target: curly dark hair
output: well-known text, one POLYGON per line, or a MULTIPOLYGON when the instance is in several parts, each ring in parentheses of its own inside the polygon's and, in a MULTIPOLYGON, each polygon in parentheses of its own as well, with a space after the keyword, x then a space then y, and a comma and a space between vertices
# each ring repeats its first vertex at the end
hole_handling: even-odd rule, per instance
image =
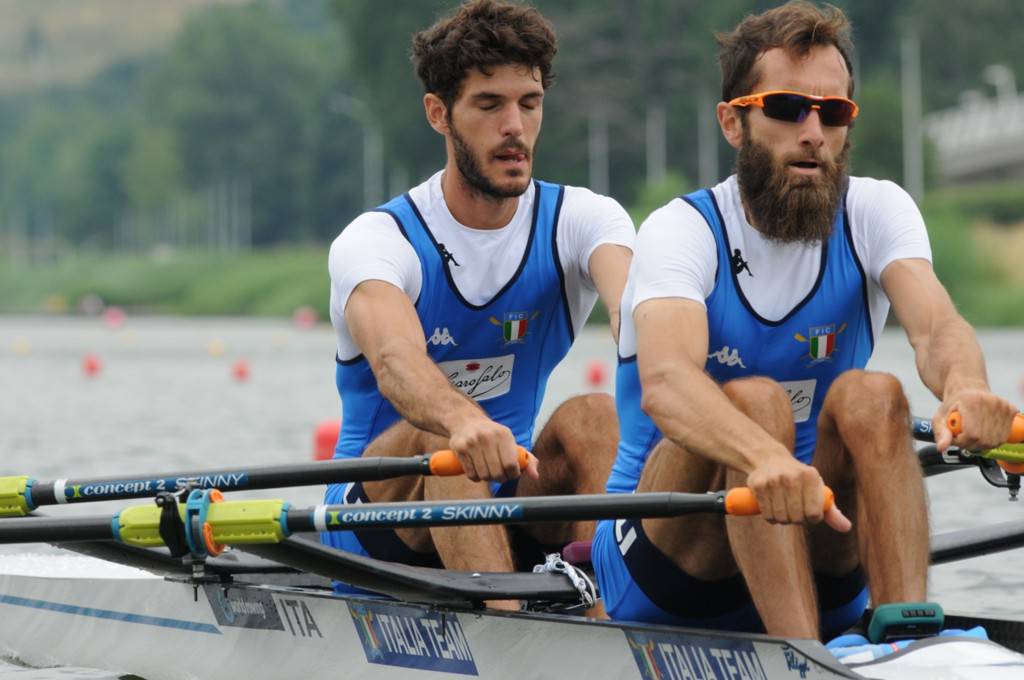
POLYGON ((411 55, 417 74, 427 92, 437 95, 449 110, 459 94, 464 79, 471 68, 487 74, 490 67, 508 64, 517 64, 539 69, 542 85, 546 90, 554 81, 552 62, 557 50, 554 28, 535 8, 493 0, 470 0, 432 26, 413 35, 411 55))
POLYGON ((839 50, 850 76, 848 95, 852 97, 854 85, 851 56, 853 49, 850 23, 842 11, 830 4, 820 8, 804 0, 793 0, 784 5, 756 15, 747 15, 732 32, 715 34, 720 49, 718 57, 722 76, 722 101, 728 102, 736 97, 749 94, 760 78, 757 60, 760 55, 773 48, 782 48, 788 52, 800 56, 806 56, 812 47, 833 45, 839 50))

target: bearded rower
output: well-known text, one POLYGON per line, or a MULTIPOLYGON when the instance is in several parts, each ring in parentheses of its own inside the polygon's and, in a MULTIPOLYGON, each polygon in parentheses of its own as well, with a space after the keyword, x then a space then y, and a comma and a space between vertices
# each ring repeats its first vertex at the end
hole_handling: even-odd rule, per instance
POLYGON ((914 348, 921 379, 942 401, 933 418, 938 446, 991 447, 1005 440, 1016 409, 989 391, 981 348, 933 272, 925 224, 911 197, 892 182, 846 176, 851 126, 859 111, 853 97, 850 26, 840 10, 795 2, 743 20, 733 31, 719 36, 723 97, 716 110, 723 135, 738 152, 736 173, 719 185, 681 197, 653 213, 641 227, 623 305, 617 402, 622 432, 617 458, 606 488, 611 493, 713 490, 742 485, 751 486, 767 519, 701 517, 608 521, 599 524, 592 555, 607 611, 613 618, 809 637, 837 633, 859 620, 870 593, 875 605, 925 600, 929 536, 925 490, 908 429, 908 403, 894 376, 864 370, 891 306, 914 348), (954 438, 945 423, 952 410, 960 410, 966 428, 954 438), (824 484, 835 491, 836 505, 824 513, 824 484))
MULTIPOLYGON (((491 0, 474 0, 413 38, 413 62, 426 91, 423 100, 427 121, 445 140, 447 162, 444 169, 403 195, 355 219, 333 243, 330 254, 331 316, 338 340, 337 384, 343 407, 343 423, 335 457, 416 455, 439 449, 454 449, 467 473, 465 477, 410 477, 329 487, 327 503, 383 502, 600 492, 612 464, 618 433, 614 405, 607 395, 585 395, 562 403, 535 439, 535 423, 549 374, 566 354, 599 295, 610 310, 613 334, 635 233, 630 218, 616 201, 585 189, 532 180, 532 164, 556 47, 551 25, 534 9, 491 0), (537 456, 520 479, 516 445, 532 449, 537 456)), ((518 556, 527 566, 543 560, 543 551, 592 536, 593 523, 560 522, 517 530, 518 549, 514 556, 507 530, 499 525, 325 533, 323 541, 344 550, 391 561, 472 571, 511 571, 518 556)), ((515 602, 493 603, 495 607, 519 608, 515 602)))

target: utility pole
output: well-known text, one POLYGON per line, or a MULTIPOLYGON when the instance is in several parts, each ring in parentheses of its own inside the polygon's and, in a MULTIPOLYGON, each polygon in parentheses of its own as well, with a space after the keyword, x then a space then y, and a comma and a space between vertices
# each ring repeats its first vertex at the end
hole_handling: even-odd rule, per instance
POLYGON ((699 186, 708 187, 717 183, 719 179, 718 156, 718 132, 716 123, 715 106, 714 98, 709 89, 705 86, 700 88, 697 99, 698 135, 697 143, 698 153, 698 174, 699 186))
POLYGON ((593 106, 589 114, 588 135, 589 169, 589 188, 597 194, 608 195, 610 184, 609 161, 608 116, 606 112, 593 106))
POLYGON ((902 118, 903 132, 903 186, 919 204, 924 194, 923 130, 921 96, 920 40, 916 27, 906 26, 903 31, 901 41, 902 118))
POLYGON ((664 182, 667 175, 667 132, 666 109, 664 104, 660 99, 652 97, 647 104, 645 133, 646 141, 646 180, 648 185, 659 185, 664 182))

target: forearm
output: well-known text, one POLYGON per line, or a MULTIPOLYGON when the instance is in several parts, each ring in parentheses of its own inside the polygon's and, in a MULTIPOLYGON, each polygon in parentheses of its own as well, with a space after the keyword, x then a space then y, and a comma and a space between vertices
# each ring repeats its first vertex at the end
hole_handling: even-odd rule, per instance
POLYGON ((654 421, 665 437, 692 452, 747 474, 757 465, 772 457, 792 458, 792 454, 753 420, 736 408, 723 391, 705 372, 693 365, 683 362, 652 376, 644 385, 643 409, 654 421))
POLYGON ((950 394, 959 390, 973 388, 988 389, 987 373, 983 356, 972 328, 958 315, 951 316, 934 325, 927 334, 920 338, 910 338, 914 347, 918 372, 923 382, 939 400, 943 400, 950 394))
POLYGON ((456 423, 469 418, 481 417, 482 413, 476 403, 455 389, 429 356, 401 340, 386 343, 371 363, 381 393, 395 408, 402 417, 417 428, 443 436, 449 436, 456 423))

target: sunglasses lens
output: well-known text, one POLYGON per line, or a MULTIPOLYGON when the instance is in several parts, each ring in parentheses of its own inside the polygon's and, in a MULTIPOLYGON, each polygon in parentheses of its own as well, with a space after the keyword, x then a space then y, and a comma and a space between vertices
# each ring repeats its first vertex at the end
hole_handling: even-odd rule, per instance
POLYGON ((839 99, 830 99, 821 103, 820 114, 822 123, 827 126, 848 126, 854 120, 854 107, 852 103, 848 101, 839 99))
POLYGON ((822 124, 828 126, 848 126, 854 119, 854 104, 846 99, 833 98, 822 101, 813 100, 798 94, 780 93, 763 96, 763 111, 767 117, 787 122, 803 122, 813 107, 817 104, 822 124))
POLYGON ((768 95, 763 98, 763 110, 766 117, 788 122, 802 122, 810 110, 811 101, 805 97, 797 94, 779 93, 768 95))

